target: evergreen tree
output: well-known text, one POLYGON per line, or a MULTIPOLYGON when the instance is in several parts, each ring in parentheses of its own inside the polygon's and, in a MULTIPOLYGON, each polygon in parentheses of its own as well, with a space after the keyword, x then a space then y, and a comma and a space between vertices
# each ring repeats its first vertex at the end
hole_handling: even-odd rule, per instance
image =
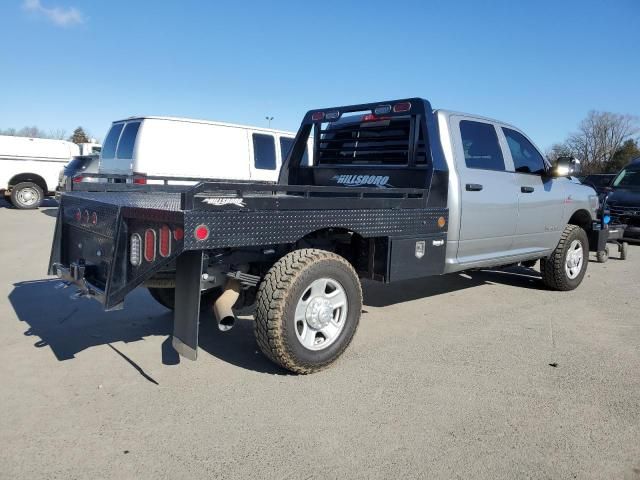
POLYGON ((91 142, 90 141, 88 136, 85 132, 82 127, 78 126, 74 131, 72 135, 68 140, 76 144, 87 143, 91 142))

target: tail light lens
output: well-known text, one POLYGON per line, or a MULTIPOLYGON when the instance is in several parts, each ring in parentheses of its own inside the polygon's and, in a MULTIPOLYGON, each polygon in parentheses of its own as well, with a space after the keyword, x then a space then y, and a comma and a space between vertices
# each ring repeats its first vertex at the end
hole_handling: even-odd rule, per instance
POLYGON ((145 175, 139 174, 135 174, 133 178, 133 182, 134 184, 143 185, 147 184, 147 179, 145 175))
POLYGON ((80 222, 82 218, 82 214, 80 209, 77 209, 74 213, 74 219, 78 222, 80 222))
POLYGON ((140 266, 142 261, 141 248, 141 243, 142 243, 140 235, 136 233, 131 236, 130 243, 130 263, 134 266, 140 266))
POLYGON ((324 112, 314 112, 312 115, 312 121, 319 121, 323 119, 324 119, 324 112))
POLYGON ((96 212, 92 212, 91 217, 91 222, 93 225, 97 225, 98 221, 97 214, 96 212))
POLYGON ((81 175, 76 175, 78 176, 74 176, 72 180, 75 183, 79 183, 83 181, 83 176, 81 175))
POLYGON ((145 231, 144 242, 144 259, 148 262, 153 262, 156 257, 156 232, 152 229, 148 229, 145 231))
POLYGON ((160 229, 159 248, 159 252, 160 256, 165 258, 169 256, 171 252, 171 236, 172 238, 170 227, 164 224, 160 229))
POLYGON ((83 213, 82 219, 83 223, 89 223, 90 215, 88 210, 85 210, 83 213))
POLYGON ((177 241, 181 241, 184 237, 184 231, 182 228, 178 227, 174 229, 173 235, 175 240, 177 241))

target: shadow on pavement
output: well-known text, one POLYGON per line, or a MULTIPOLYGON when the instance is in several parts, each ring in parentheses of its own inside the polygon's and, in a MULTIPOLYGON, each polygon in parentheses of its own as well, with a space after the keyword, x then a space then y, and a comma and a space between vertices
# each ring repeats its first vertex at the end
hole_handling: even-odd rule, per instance
MULTIPOLYGON (((40 209, 55 208, 56 213, 52 215, 57 216, 57 212, 58 202, 52 197, 46 197, 43 201, 40 209)), ((9 202, 8 197, 0 197, 0 208, 14 209, 13 205, 9 202)), ((41 210, 47 214, 46 210, 41 210)))
POLYGON ((58 210, 57 206, 54 208, 42 208, 41 207, 40 212, 48 216, 56 218, 58 214, 58 210))
MULTIPOLYGON (((77 353, 95 346, 106 345, 135 368, 146 379, 156 384, 136 363, 135 359, 128 357, 111 344, 119 342, 137 342, 151 336, 167 337, 161 348, 162 363, 166 365, 180 364, 181 359, 170 344, 173 327, 173 314, 153 300, 145 289, 137 289, 126 299, 126 310, 105 313, 97 302, 84 299, 73 300, 69 297, 75 292, 74 288, 63 289, 55 288, 61 283, 53 279, 17 282, 9 296, 9 300, 19 320, 28 324, 24 335, 34 338, 34 346, 38 348, 49 347, 59 361, 74 359, 77 353)), ((364 304, 379 307, 392 305, 410 300, 438 295, 486 284, 502 284, 528 288, 543 288, 538 273, 530 269, 516 267, 506 270, 487 270, 422 279, 385 285, 372 282, 364 282, 364 304)), ((201 313, 199 347, 211 355, 238 367, 264 373, 287 375, 286 371, 276 366, 264 357, 255 342, 252 319, 246 317, 238 319, 233 330, 223 333, 218 330, 210 312, 201 313)))
POLYGON ((535 289, 544 290, 545 288, 541 281, 540 273, 536 270, 523 267, 512 267, 503 269, 488 269, 464 272, 459 274, 451 274, 397 282, 386 285, 378 282, 363 281, 364 304, 376 307, 382 307, 426 297, 430 297, 475 287, 485 284, 500 284, 535 289))
MULTIPOLYGON (((113 344, 119 342, 136 342, 152 336, 167 337, 161 348, 162 362, 166 365, 176 365, 182 361, 171 345, 171 336, 173 328, 173 314, 155 302, 144 289, 137 289, 126 299, 126 310, 105 313, 98 302, 83 299, 71 300, 69 296, 75 292, 74 288, 56 289, 59 281, 46 279, 16 283, 9 296, 9 300, 19 320, 28 324, 24 335, 34 337, 34 346, 38 348, 49 347, 59 361, 74 359, 77 353, 95 346, 107 345, 136 368, 135 359, 126 357, 113 344)), ((265 358, 259 350, 253 335, 253 321, 240 318, 232 331, 225 333, 219 332, 210 312, 202 312, 200 319, 200 329, 199 348, 223 361, 242 368, 270 374, 288 374, 284 371, 265 358)))

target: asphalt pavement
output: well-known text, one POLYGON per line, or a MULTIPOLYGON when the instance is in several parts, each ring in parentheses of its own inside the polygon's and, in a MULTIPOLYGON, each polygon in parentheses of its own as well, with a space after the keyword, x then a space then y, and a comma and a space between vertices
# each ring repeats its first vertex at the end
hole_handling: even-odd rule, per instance
POLYGON ((296 377, 274 366, 257 350, 250 318, 241 319, 230 333, 218 332, 210 313, 203 313, 198 361, 181 360, 170 346, 172 315, 141 289, 127 298, 125 310, 105 313, 95 301, 71 299, 72 289, 56 289, 57 281, 45 275, 56 214, 55 202, 35 211, 18 211, 0 203, 0 478, 103 478, 134 479, 255 478, 265 479, 444 478, 501 479, 530 478, 640 478, 640 247, 631 245, 629 259, 621 262, 614 251, 606 265, 590 262, 584 283, 574 292, 551 292, 542 287, 537 270, 519 268, 445 276, 387 286, 366 282, 364 314, 353 344, 333 367, 313 375, 296 377))

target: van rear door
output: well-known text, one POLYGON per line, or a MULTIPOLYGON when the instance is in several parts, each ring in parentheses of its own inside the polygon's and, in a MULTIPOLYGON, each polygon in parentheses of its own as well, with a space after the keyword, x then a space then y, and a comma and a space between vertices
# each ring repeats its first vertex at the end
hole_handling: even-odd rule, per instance
POLYGON ((100 173, 127 175, 133 174, 133 161, 137 137, 141 124, 141 120, 133 120, 124 122, 115 122, 108 133, 103 145, 100 155, 100 173))

